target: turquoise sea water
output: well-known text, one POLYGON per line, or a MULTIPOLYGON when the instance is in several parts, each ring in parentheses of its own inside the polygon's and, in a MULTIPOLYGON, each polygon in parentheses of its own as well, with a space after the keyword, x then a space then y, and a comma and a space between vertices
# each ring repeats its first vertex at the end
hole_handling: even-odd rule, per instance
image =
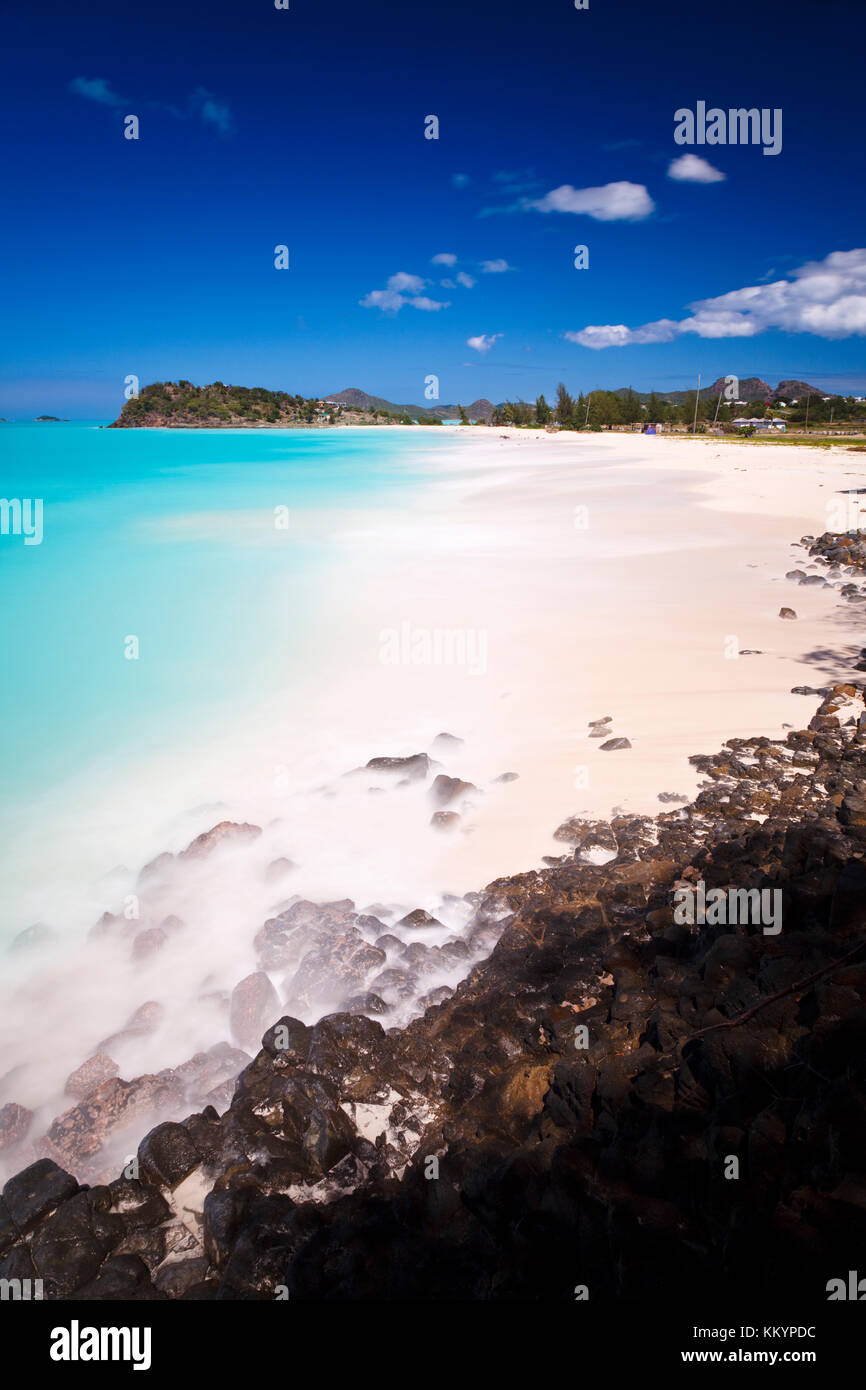
POLYGON ((0 534, 0 607, 3 629, 0 688, 3 751, 0 772, 0 822, 25 802, 97 764, 116 767, 118 777, 154 752, 183 747, 184 738, 203 732, 217 709, 282 688, 304 657, 306 637, 315 619, 317 582, 339 542, 327 536, 327 516, 338 509, 371 506, 424 479, 431 452, 449 441, 381 428, 333 431, 113 430, 77 423, 0 424, 0 497, 43 501, 43 542, 26 546, 22 535, 0 534), (275 508, 288 508, 288 530, 275 526, 275 508), (139 660, 126 659, 128 637, 138 638, 139 660))

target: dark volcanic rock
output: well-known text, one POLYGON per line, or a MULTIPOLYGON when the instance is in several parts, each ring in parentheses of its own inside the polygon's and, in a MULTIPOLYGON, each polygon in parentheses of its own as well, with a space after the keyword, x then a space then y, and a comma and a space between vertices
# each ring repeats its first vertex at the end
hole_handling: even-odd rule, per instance
POLYGON ((172 1188, 185 1178, 199 1163, 200 1156, 187 1130, 180 1124, 167 1122, 159 1125, 147 1134, 138 1149, 139 1169, 141 1180, 159 1188, 172 1188))
POLYGON ((334 997, 336 990, 356 991, 360 989, 370 972, 384 965, 386 960, 385 951, 367 942, 354 925, 349 925, 345 931, 304 955, 298 970, 284 982, 287 1004, 304 1009, 311 1007, 316 1001, 334 997))
POLYGON ((118 1075, 120 1069, 110 1056, 103 1052, 97 1052, 69 1075, 65 1087, 65 1094, 72 1096, 79 1100, 84 1100, 106 1081, 118 1075))
POLYGON ((179 859, 202 859, 210 855, 217 847, 246 845, 259 838, 262 832, 260 827, 245 823, 241 824, 225 821, 219 823, 194 839, 188 847, 180 854, 179 859))
POLYGON ((11 1221, 23 1236, 36 1226, 42 1218, 78 1191, 78 1184, 74 1178, 49 1159, 40 1159, 21 1172, 9 1179, 3 1189, 3 1200, 11 1221))
POLYGON ((231 998, 230 1023, 232 1035, 241 1046, 257 1050, 264 1030, 279 1016, 280 1008, 279 997, 266 973, 260 971, 247 976, 234 987, 231 998))
POLYGON ((341 934, 355 921, 354 903, 347 899, 331 903, 318 904, 305 900, 298 901, 274 918, 267 920, 256 936, 254 942, 260 966, 265 971, 277 970, 299 961, 305 952, 341 934))
POLYGON ((426 778, 433 764, 426 753, 421 753, 405 757, 375 757, 369 760, 365 768, 370 771, 399 775, 414 780, 426 778))
POLYGON ((15 1103, 8 1103, 0 1107, 0 1152, 13 1148, 25 1138, 30 1128, 33 1118, 33 1113, 24 1107, 15 1103))
POLYGON ((177 1078, 170 1071, 154 1075, 142 1075, 128 1082, 115 1077, 102 1084, 78 1105, 60 1115, 50 1125, 45 1138, 45 1147, 83 1175, 89 1175, 95 1159, 110 1138, 147 1118, 180 1105, 183 1099, 183 1089, 177 1078))
POLYGON ((439 774, 434 780, 429 793, 431 800, 437 805, 444 808, 456 800, 464 797, 468 794, 478 790, 475 786, 458 778, 439 774))
POLYGON ((439 927, 444 926, 441 922, 424 909, 417 908, 400 919, 396 925, 400 927, 416 929, 439 927))

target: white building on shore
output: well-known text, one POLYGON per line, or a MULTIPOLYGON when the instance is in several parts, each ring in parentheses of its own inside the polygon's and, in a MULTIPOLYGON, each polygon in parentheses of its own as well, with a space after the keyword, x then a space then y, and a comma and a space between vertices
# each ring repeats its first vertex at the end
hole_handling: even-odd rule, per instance
POLYGON ((786 432, 786 420, 776 417, 770 419, 762 417, 739 417, 734 419, 733 424, 738 428, 743 429, 752 427, 756 430, 786 432))

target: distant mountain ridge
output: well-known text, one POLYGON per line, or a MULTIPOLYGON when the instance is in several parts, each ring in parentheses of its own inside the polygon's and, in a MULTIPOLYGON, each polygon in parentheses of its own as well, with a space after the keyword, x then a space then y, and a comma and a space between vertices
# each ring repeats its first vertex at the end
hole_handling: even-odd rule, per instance
MULTIPOLYGON (((739 377, 736 399, 745 402, 761 400, 769 400, 773 405, 783 400, 787 402, 810 395, 823 397, 834 393, 802 381, 790 379, 782 380, 775 388, 759 377, 739 377)), ((681 405, 688 399, 693 399, 694 388, 669 392, 655 391, 655 395, 669 404, 681 405)), ((720 377, 711 385, 701 388, 700 394, 701 400, 713 400, 726 390, 727 377, 720 377)), ((634 392, 642 402, 649 400, 651 392, 634 392)), ((624 387, 615 389, 616 395, 625 395, 629 388, 624 387)))
MULTIPOLYGON (((371 395, 359 388, 352 387, 323 397, 327 402, 338 402, 352 409, 369 411, 374 410, 385 411, 391 414, 407 414, 414 417, 423 416, 437 416, 442 419, 458 417, 460 408, 458 404, 439 405, 435 404, 422 406, 410 404, 397 404, 380 397, 371 395)), ((463 407, 470 419, 483 419, 489 422, 495 409, 494 404, 485 398, 481 398, 463 407)))

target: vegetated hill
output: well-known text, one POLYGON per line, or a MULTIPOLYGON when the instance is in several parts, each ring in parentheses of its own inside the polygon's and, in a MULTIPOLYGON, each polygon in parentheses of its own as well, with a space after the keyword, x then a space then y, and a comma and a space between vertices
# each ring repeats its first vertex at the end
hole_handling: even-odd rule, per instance
MULTIPOLYGON (((380 397, 371 395, 358 388, 347 388, 339 392, 328 395, 322 399, 331 402, 338 402, 352 409, 369 411, 373 410, 384 411, 390 414, 406 414, 414 418, 421 416, 436 416, 442 419, 456 418, 459 414, 460 404, 439 404, 422 406, 411 404, 397 404, 380 397)), ((483 397, 464 407, 469 420, 484 420, 489 423, 495 408, 492 402, 483 397)))
MULTIPOLYGON (((828 392, 802 381, 784 380, 775 388, 759 377, 739 377, 736 399, 744 402, 769 400, 774 403, 781 400, 789 401, 810 395, 823 397, 828 392)), ((694 387, 684 390, 654 392, 660 399, 674 405, 680 405, 694 397, 694 387)), ((725 390, 727 377, 720 377, 712 384, 701 388, 700 394, 701 400, 715 400, 725 390)), ((634 392, 642 402, 648 400, 652 392, 634 392)), ((629 388, 616 388, 615 394, 625 396, 629 388)))
POLYGON ((341 391, 329 394, 323 397, 325 401, 339 403, 353 410, 370 411, 374 410, 386 412, 390 414, 408 414, 414 416, 440 414, 439 410, 426 406, 419 406, 407 404, 397 404, 380 397, 371 395, 359 388, 347 388, 341 391))
MULTIPOLYGON (((738 387, 735 398, 744 401, 772 400, 774 393, 770 384, 760 378, 754 377, 738 378, 738 387)), ((701 399, 717 399, 726 389, 727 377, 721 377, 709 386, 701 390, 701 399)), ((692 392, 685 392, 683 397, 691 396, 692 392)))
POLYGON ((158 382, 145 386, 138 395, 127 401, 113 427, 126 427, 167 425, 217 426, 231 424, 250 425, 312 422, 315 417, 315 402, 284 392, 273 392, 263 388, 226 385, 220 382, 198 387, 185 380, 177 382, 158 382))
MULTIPOLYGON (((782 399, 789 402, 794 399, 801 400, 810 395, 815 396, 834 395, 834 392, 813 386, 798 380, 785 380, 780 382, 774 393, 774 400, 782 399)), ((839 394, 850 394, 845 391, 839 394)))

